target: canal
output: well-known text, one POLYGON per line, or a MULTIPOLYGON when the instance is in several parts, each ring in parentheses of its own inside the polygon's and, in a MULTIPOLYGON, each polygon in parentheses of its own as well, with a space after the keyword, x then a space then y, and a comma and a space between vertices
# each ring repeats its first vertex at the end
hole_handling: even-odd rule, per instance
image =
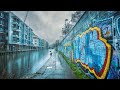
POLYGON ((11 54, 4 55, 0 56, 0 79, 18 79, 25 75, 37 72, 44 63, 48 60, 50 56, 49 55, 49 50, 42 50, 40 51, 34 51, 22 52, 11 54))

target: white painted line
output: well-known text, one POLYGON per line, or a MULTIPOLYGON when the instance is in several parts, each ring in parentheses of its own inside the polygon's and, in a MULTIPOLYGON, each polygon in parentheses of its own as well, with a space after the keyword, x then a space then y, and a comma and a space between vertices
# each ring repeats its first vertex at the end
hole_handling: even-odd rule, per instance
POLYGON ((51 67, 47 67, 47 69, 53 68, 51 67))

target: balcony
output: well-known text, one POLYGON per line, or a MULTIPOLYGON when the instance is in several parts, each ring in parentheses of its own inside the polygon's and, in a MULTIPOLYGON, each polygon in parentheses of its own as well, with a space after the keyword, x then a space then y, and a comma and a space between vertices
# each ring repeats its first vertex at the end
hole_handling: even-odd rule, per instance
POLYGON ((12 37, 19 38, 19 35, 12 35, 14 36, 12 37))
POLYGON ((20 32, 20 29, 18 28, 13 28, 13 32, 14 31, 20 32))
POLYGON ((4 26, 4 24, 2 23, 0 23, 0 26, 4 26))
POLYGON ((13 44, 20 44, 20 42, 18 41, 13 41, 13 44))
POLYGON ((0 31, 0 34, 5 34, 5 32, 4 31, 0 31))
POLYGON ((19 22, 15 21, 13 21, 12 24, 16 24, 19 25, 19 22))
POLYGON ((21 32, 20 31, 19 29, 15 29, 14 27, 13 31, 21 32))
POLYGON ((2 17, 0 14, 0 18, 3 19, 5 19, 3 15, 2 17))

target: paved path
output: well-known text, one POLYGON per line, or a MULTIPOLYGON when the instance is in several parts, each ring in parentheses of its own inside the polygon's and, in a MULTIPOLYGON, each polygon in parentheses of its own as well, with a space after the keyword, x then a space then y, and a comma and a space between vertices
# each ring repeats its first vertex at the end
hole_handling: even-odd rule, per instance
POLYGON ((62 57, 62 56, 58 54, 54 49, 52 52, 53 54, 47 61, 39 70, 40 71, 38 71, 34 74, 33 74, 23 77, 23 79, 76 79, 76 78, 72 71, 66 62, 62 57))

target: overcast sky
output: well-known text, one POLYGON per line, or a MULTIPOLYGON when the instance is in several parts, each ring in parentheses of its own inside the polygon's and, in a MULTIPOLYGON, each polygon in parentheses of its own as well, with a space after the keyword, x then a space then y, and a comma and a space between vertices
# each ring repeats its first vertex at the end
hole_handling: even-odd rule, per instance
MULTIPOLYGON (((44 39, 50 43, 48 44, 51 44, 55 42, 55 40, 59 39, 62 34, 62 28, 65 22, 65 18, 66 19, 70 20, 71 18, 71 14, 75 11, 29 11, 28 16, 26 20, 26 22, 33 30, 35 34, 39 36, 39 37, 44 39)), ((25 11, 11 11, 15 14, 21 19, 24 20, 25 16, 27 12, 25 11)))

